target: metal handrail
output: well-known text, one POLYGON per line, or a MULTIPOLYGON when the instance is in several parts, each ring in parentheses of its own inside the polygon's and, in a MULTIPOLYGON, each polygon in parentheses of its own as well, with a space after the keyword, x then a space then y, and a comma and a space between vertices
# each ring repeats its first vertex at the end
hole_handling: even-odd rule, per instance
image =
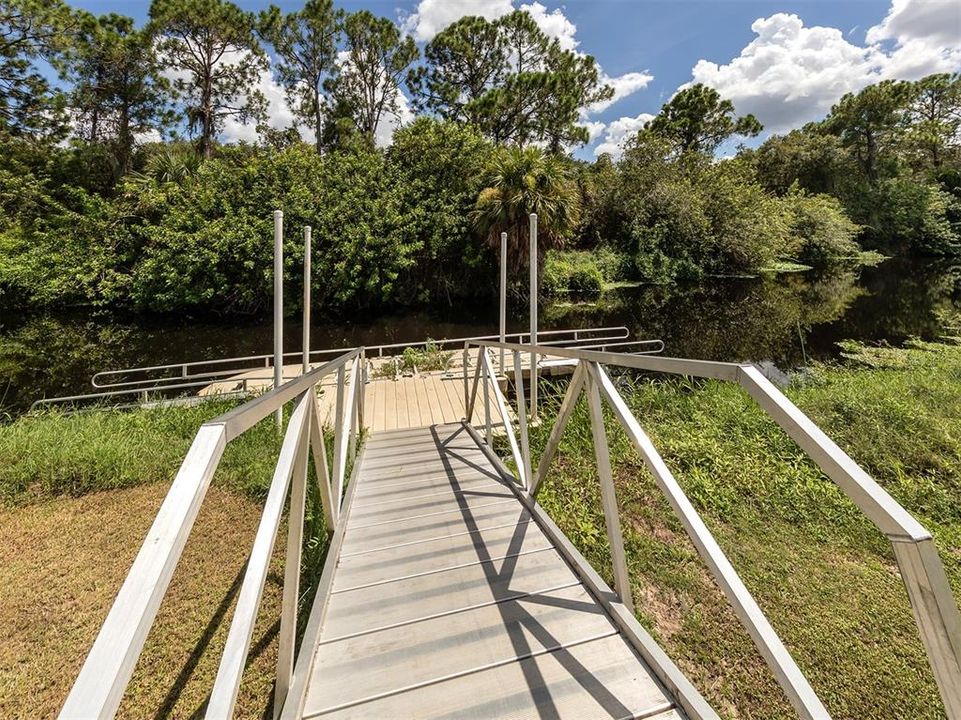
MULTIPOLYGON (((128 387, 137 384, 172 382, 197 377, 213 378, 235 374, 249 368, 240 367, 202 373, 190 373, 189 368, 212 365, 263 363, 263 367, 272 367, 273 355, 262 354, 246 356, 100 371, 92 376, 91 385, 96 388, 128 387), (127 375, 136 373, 170 371, 179 369, 180 375, 121 382, 100 382, 104 377, 115 375, 127 375)), ((570 335, 570 339, 552 339, 540 344, 566 344, 572 342, 592 342, 625 339, 631 334, 625 325, 599 328, 584 328, 538 331, 538 337, 546 336, 553 338, 562 335, 570 335)), ((393 343, 366 347, 367 355, 381 357, 389 350, 400 350, 410 347, 423 347, 430 343, 440 346, 451 346, 462 347, 467 341, 483 341, 499 339, 499 335, 485 335, 473 337, 393 343)), ((309 351, 309 356, 319 358, 346 353, 354 349, 349 347, 309 351)), ((530 332, 511 333, 504 337, 520 342, 529 341, 530 332)), ((303 352, 285 352, 283 358, 302 358, 303 352)))
POLYGON ((327 530, 332 533, 337 524, 346 463, 355 446, 356 431, 363 423, 363 393, 357 391, 366 354, 362 347, 350 351, 200 426, 191 446, 92 647, 60 713, 61 718, 109 718, 116 712, 226 445, 291 400, 297 399, 286 432, 244 578, 207 712, 207 717, 229 717, 235 702, 275 540, 289 490, 290 502, 275 701, 275 710, 283 703, 293 670, 293 665, 308 453, 313 454, 327 530), (332 474, 328 472, 315 388, 324 377, 337 372, 337 421, 334 431, 336 465, 332 474), (345 389, 347 364, 352 365, 350 386, 345 389))
MULTIPOLYGON (((510 445, 522 484, 534 496, 541 486, 581 392, 587 392, 606 525, 612 553, 616 589, 624 605, 630 606, 631 594, 600 398, 606 402, 679 518, 688 535, 799 715, 805 719, 828 718, 829 714, 788 651, 607 374, 604 365, 722 380, 739 384, 869 518, 891 542, 927 656, 949 718, 961 720, 961 618, 931 534, 752 365, 497 342, 475 340, 479 365, 489 366, 489 350, 496 349, 513 352, 521 432, 526 434, 526 419, 522 411, 525 390, 519 373, 520 352, 569 358, 577 365, 535 472, 531 478, 529 448, 510 445)), ((470 389, 466 371, 464 381, 469 423, 478 388, 478 372, 470 389)), ((490 424, 490 406, 485 401, 486 425, 490 424)))

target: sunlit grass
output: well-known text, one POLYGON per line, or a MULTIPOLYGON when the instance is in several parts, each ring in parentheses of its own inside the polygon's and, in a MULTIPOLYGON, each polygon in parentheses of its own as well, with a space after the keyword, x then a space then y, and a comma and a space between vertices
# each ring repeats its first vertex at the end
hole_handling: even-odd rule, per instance
MULTIPOLYGON (((634 412, 835 718, 943 718, 943 710, 892 554, 885 539, 829 479, 819 472, 800 450, 737 386, 713 381, 620 376, 616 381, 634 412)), ((902 350, 846 347, 851 358, 842 366, 819 365, 787 390, 788 395, 934 534, 957 597, 961 595, 961 347, 955 344, 914 343, 902 350)), ((610 416, 607 421, 636 606, 641 619, 717 709, 726 717, 791 718, 795 715, 629 441, 610 416)), ((565 434, 557 461, 538 499, 597 568, 612 580, 606 533, 599 498, 587 409, 582 399, 565 434)), ((548 391, 542 414, 546 421, 533 431, 534 456, 544 445, 559 398, 548 391)))

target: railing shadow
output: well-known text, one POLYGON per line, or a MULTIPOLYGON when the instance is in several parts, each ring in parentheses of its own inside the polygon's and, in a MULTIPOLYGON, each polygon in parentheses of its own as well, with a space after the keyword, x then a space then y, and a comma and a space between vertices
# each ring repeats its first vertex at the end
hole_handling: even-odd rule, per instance
MULTIPOLYGON (((536 706, 537 716, 543 720, 553 720, 561 717, 559 710, 550 694, 538 690, 546 687, 546 682, 535 662, 524 661, 537 651, 528 640, 525 630, 561 665, 565 668, 573 679, 612 717, 631 717, 633 712, 616 697, 545 627, 517 602, 516 608, 520 617, 512 618, 505 611, 505 602, 495 604, 499 611, 516 656, 521 659, 518 664, 524 674, 529 692, 537 699, 536 706)), ((512 536, 499 569, 483 542, 480 529, 467 502, 467 498, 460 490, 457 474, 451 461, 452 456, 446 449, 449 441, 467 429, 462 425, 445 439, 441 439, 436 426, 430 428, 452 487, 467 529, 480 539, 473 546, 496 600, 510 601, 515 595, 511 594, 510 583, 516 569, 517 561, 529 527, 529 523, 518 524, 512 536)))

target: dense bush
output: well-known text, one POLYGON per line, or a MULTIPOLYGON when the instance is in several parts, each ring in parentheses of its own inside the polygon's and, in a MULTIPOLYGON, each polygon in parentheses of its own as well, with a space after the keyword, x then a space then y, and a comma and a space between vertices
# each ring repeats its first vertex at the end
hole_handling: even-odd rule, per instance
POLYGON ((583 251, 551 251, 546 257, 541 280, 541 291, 548 295, 556 295, 567 293, 579 296, 596 296, 603 290, 604 278, 591 253, 583 251))
POLYGON ((126 177, 111 200, 74 187, 64 200, 48 195, 44 177, 0 175, 0 198, 26 196, 38 208, 23 221, 14 213, 0 221, 0 290, 17 305, 116 304, 160 313, 187 309, 256 312, 266 307, 272 292, 272 209, 285 212, 285 270, 288 284, 301 281, 304 225, 313 227, 313 292, 318 303, 330 308, 349 306, 357 308, 475 294, 491 284, 477 284, 477 274, 494 274, 489 253, 475 240, 469 221, 487 144, 467 128, 424 118, 399 132, 389 153, 359 144, 322 156, 300 142, 279 150, 238 146, 222 148, 215 157, 202 163, 162 148, 142 173, 126 177))
POLYGON ((811 195, 801 190, 795 185, 789 194, 783 198, 790 234, 792 238, 791 255, 802 261, 818 264, 841 258, 854 256, 860 252, 860 247, 855 239, 861 229, 846 216, 839 200, 828 195, 821 194, 811 195))

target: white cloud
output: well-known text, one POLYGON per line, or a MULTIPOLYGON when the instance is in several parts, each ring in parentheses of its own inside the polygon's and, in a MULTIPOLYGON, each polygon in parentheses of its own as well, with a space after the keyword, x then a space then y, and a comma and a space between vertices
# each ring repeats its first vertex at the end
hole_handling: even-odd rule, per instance
POLYGON ((858 47, 845 40, 840 29, 824 27, 805 27, 800 18, 792 14, 778 13, 769 17, 756 20, 751 26, 757 37, 742 50, 739 56, 724 66, 701 59, 693 69, 693 81, 713 87, 724 97, 733 101, 739 113, 754 113, 769 130, 786 129, 823 115, 840 96, 847 92, 858 90, 875 78, 884 62, 883 54, 872 48, 858 47))
POLYGON ((377 125, 374 135, 375 144, 379 147, 388 147, 392 142, 392 138, 395 131, 413 120, 415 115, 407 98, 402 91, 398 96, 398 110, 397 114, 383 115, 377 125))
POLYGON ((585 120, 578 124, 588 129, 589 138, 588 143, 590 143, 602 136, 607 127, 606 123, 599 121, 591 121, 585 120))
POLYGON ((576 30, 576 25, 568 19, 560 8, 556 8, 553 12, 548 12, 544 5, 536 1, 530 4, 521 4, 520 9, 529 13, 542 32, 551 38, 557 39, 561 48, 565 50, 574 50, 580 42, 575 38, 576 30))
POLYGON ((954 71, 961 68, 961 5, 955 0, 894 0, 883 22, 867 30, 866 40, 878 48, 889 47, 888 58, 883 71, 885 78, 916 79, 932 73, 954 71))
POLYGON ((655 116, 647 113, 642 113, 635 117, 624 116, 607 124, 603 139, 594 150, 595 157, 608 152, 614 159, 618 159, 623 153, 625 143, 647 124, 655 116))
POLYGON ((732 100, 738 113, 754 113, 768 131, 784 131, 822 117, 843 94, 860 90, 867 85, 887 78, 916 79, 932 72, 961 70, 961 7, 956 0, 893 0, 891 8, 882 23, 867 30, 867 45, 859 45, 847 40, 839 29, 819 26, 807 27, 797 15, 781 13, 756 20, 751 26, 757 37, 726 65, 700 59, 692 70, 693 80, 717 89, 722 96, 732 100))
POLYGON ((419 41, 429 41, 439 32, 447 26, 465 16, 479 16, 492 20, 507 14, 513 10, 513 0, 420 0, 415 11, 402 20, 402 29, 419 41))
MULTIPOLYGON (((269 67, 260 73, 255 88, 263 94, 267 101, 267 123, 269 127, 276 129, 283 129, 296 124, 293 112, 286 98, 284 89, 275 80, 269 67)), ((245 141, 252 143, 258 141, 258 136, 255 123, 244 124, 235 116, 226 118, 221 136, 224 141, 231 142, 245 141)), ((308 142, 314 142, 314 133, 308 129, 306 133, 308 142)))
POLYGON ((653 76, 644 72, 631 72, 613 78, 602 71, 600 79, 602 84, 609 85, 615 90, 611 99, 592 104, 588 109, 589 113, 596 114, 605 110, 616 102, 644 88, 653 80, 653 76))
POLYGON ((887 15, 880 24, 872 27, 867 31, 866 38, 867 42, 873 44, 888 40, 895 40, 902 42, 912 39, 923 39, 946 45, 958 46, 961 42, 961 7, 956 0, 893 0, 887 15))

